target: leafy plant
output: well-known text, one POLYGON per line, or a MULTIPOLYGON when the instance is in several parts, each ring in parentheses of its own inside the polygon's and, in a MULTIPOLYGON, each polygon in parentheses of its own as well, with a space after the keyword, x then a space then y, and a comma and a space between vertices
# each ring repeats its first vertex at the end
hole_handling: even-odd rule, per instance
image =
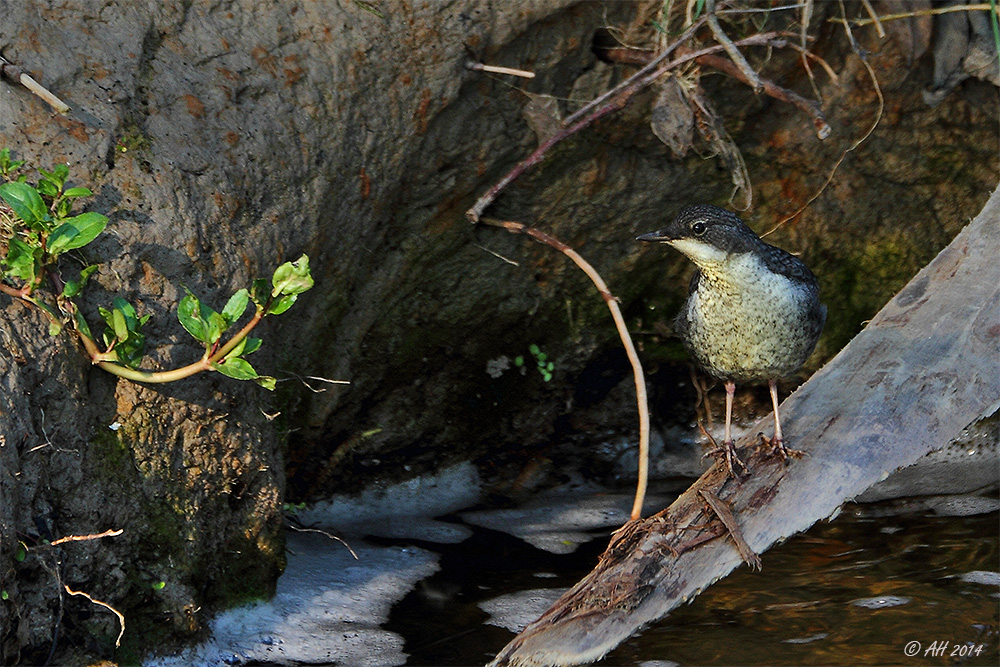
POLYGON ((237 380, 252 380, 271 390, 277 381, 272 377, 259 375, 245 357, 260 348, 262 340, 248 335, 265 316, 284 314, 313 283, 307 255, 278 266, 270 280, 258 279, 232 295, 219 313, 186 288, 187 294, 178 303, 177 314, 181 326, 205 348, 200 360, 178 369, 154 372, 141 370, 146 340, 143 330, 151 315, 139 315, 135 307, 124 298, 114 297, 110 308, 98 308, 105 327, 98 340, 74 301, 99 266, 94 264, 84 266, 76 279, 63 280, 57 266, 61 255, 88 245, 106 229, 108 217, 92 211, 70 216, 75 200, 93 195, 87 187, 65 187, 70 172, 64 164, 47 171, 39 169, 40 178, 33 186, 21 172, 25 162, 12 160, 8 148, 0 151, 0 238, 0 291, 37 307, 50 317, 49 333, 56 336, 67 326, 78 336, 92 361, 107 372, 135 381, 159 383, 178 380, 203 371, 216 371, 237 380), (249 321, 223 342, 224 338, 245 315, 252 303, 255 311, 249 321))
MULTIPOLYGON (((537 368, 542 377, 544 382, 548 382, 552 380, 554 368, 554 363, 548 360, 547 354, 541 351, 538 345, 532 343, 529 347, 529 352, 535 359, 537 368)), ((524 367, 525 361, 524 356, 519 356, 514 359, 514 365, 519 368, 524 367)))

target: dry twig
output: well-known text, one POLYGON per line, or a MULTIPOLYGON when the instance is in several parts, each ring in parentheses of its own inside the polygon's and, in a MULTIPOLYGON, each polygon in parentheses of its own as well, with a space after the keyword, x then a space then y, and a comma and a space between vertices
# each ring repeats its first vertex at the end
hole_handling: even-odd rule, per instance
POLYGON ((649 433, 649 419, 647 393, 644 376, 638 356, 619 307, 617 298, 613 296, 598 272, 574 250, 554 237, 539 230, 515 221, 507 221, 485 218, 480 221, 488 225, 500 227, 512 233, 525 234, 536 240, 560 251, 572 260, 592 281, 608 306, 610 310, 633 370, 640 424, 639 465, 637 488, 631 514, 632 521, 641 518, 641 512, 648 481, 649 433))
POLYGON ((760 557, 749 546, 745 540, 733 514, 728 504, 708 489, 703 488, 698 491, 704 500, 725 526, 733 540, 742 558, 750 567, 758 570, 762 568, 760 557))
MULTIPOLYGON (((553 146, 583 129, 602 117, 623 108, 631 97, 677 66, 695 60, 703 56, 724 51, 724 46, 716 45, 687 53, 661 65, 665 59, 664 54, 672 53, 686 37, 683 37, 624 82, 586 105, 564 120, 564 128, 549 138, 497 182, 466 211, 465 215, 473 223, 479 222, 481 216, 505 188, 527 170, 539 163, 553 146)), ((761 45, 782 46, 786 45, 777 32, 757 34, 734 42, 735 46, 761 45)), ((700 27, 700 22, 691 27, 700 27)))
POLYGON ((123 534, 123 529, 118 529, 116 530, 108 530, 98 534, 82 535, 72 535, 63 537, 53 541, 48 546, 56 546, 67 542, 86 541, 116 536, 123 534))
POLYGON ((489 65, 472 61, 466 62, 466 68, 472 71, 482 71, 490 73, 504 74, 529 79, 535 78, 535 73, 530 71, 506 67, 489 65))
MULTIPOLYGON (((762 91, 769 96, 792 105, 809 115, 816 129, 817 135, 821 140, 829 137, 832 131, 819 105, 815 102, 799 95, 795 92, 777 85, 771 81, 758 77, 762 91)), ((727 59, 711 54, 705 54, 695 60, 700 64, 710 66, 750 85, 752 83, 746 79, 746 73, 727 59)))
POLYGON ((122 613, 109 604, 100 600, 95 599, 87 593, 82 591, 75 591, 69 588, 69 586, 64 584, 63 587, 68 594, 75 596, 83 596, 94 604, 101 606, 109 610, 116 615, 120 624, 120 631, 115 644, 116 648, 120 647, 122 637, 125 630, 125 618, 122 613))
POLYGON ((743 79, 751 86, 755 93, 763 92, 764 85, 756 71, 750 66, 740 51, 723 31, 716 15, 715 0, 706 0, 706 14, 709 25, 717 42, 722 45, 729 56, 743 75, 743 79))
POLYGON ((870 18, 848 20, 844 15, 840 18, 834 17, 826 19, 830 22, 848 25, 863 26, 875 23, 883 23, 887 21, 924 16, 930 16, 955 12, 978 11, 992 11, 991 3, 978 3, 974 4, 943 6, 883 15, 870 18))
POLYGON ((71 109, 68 105, 55 95, 41 85, 30 76, 23 72, 21 68, 8 60, 0 56, 0 73, 10 81, 21 84, 32 93, 43 100, 57 112, 61 114, 66 114, 71 109))
POLYGON ((300 527, 286 521, 286 525, 295 532, 312 533, 318 533, 336 541, 340 542, 343 546, 347 548, 356 561, 360 559, 356 553, 345 540, 339 537, 321 529, 300 527))

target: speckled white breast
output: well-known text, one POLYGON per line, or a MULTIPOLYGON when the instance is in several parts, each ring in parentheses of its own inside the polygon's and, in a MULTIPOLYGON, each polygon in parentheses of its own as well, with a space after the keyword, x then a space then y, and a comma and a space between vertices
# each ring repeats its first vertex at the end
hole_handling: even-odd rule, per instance
POLYGON ((702 273, 697 290, 691 294, 680 315, 687 320, 685 343, 700 364, 712 375, 738 382, 770 379, 790 375, 803 364, 815 345, 820 331, 809 317, 810 303, 814 296, 808 287, 768 270, 753 253, 729 255, 725 261, 717 263, 702 263, 702 273))

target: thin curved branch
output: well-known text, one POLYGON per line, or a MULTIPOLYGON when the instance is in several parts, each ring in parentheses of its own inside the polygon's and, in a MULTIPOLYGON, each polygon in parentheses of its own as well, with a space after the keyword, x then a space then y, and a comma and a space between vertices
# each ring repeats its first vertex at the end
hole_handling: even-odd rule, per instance
POLYGON ((481 223, 503 228, 512 233, 521 233, 560 251, 568 257, 591 279, 610 310, 633 371, 640 425, 639 466, 637 488, 631 515, 633 521, 640 518, 648 481, 649 435, 649 418, 647 392, 642 367, 616 298, 593 266, 569 246, 550 235, 519 222, 482 218, 481 223))

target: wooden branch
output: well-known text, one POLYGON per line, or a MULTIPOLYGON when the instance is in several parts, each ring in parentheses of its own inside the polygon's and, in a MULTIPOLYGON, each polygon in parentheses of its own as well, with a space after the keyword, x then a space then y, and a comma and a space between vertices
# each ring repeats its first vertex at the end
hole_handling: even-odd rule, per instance
MULTIPOLYGON (((832 132, 819 105, 814 101, 806 98, 769 80, 758 76, 764 93, 773 98, 792 105, 809 115, 816 129, 818 138, 822 140, 828 138, 832 132)), ((711 54, 707 54, 697 58, 696 62, 702 65, 709 66, 750 85, 753 83, 748 81, 743 71, 727 59, 711 54)))
MULTIPOLYGON (((492 665, 571 665, 597 660, 646 623, 654 621, 737 567, 743 560, 734 544, 716 537, 729 533, 706 509, 704 489, 726 502, 749 549, 760 554, 779 541, 837 513, 839 507, 894 471, 947 444, 968 425, 1000 404, 1000 374, 995 371, 1000 353, 1000 197, 999 187, 978 217, 924 269, 837 356, 785 401, 780 410, 790 443, 804 448, 807 456, 786 466, 760 449, 745 457, 753 474, 744 480, 731 480, 717 463, 665 510, 645 520, 631 522, 616 533, 595 569, 505 647, 492 665)), ((736 444, 746 446, 757 437, 749 434, 736 444)))
POLYGON ((648 481, 649 435, 650 424, 649 420, 647 390, 641 364, 620 309, 617 298, 611 292, 597 271, 585 259, 569 246, 550 235, 519 222, 483 218, 482 223, 503 228, 512 233, 521 233, 560 251, 572 260, 591 280, 609 308, 633 371, 640 430, 639 434, 638 473, 637 488, 631 513, 631 520, 636 520, 640 518, 648 481))
MULTIPOLYGON (((819 104, 777 84, 768 79, 759 77, 765 94, 775 99, 792 105, 809 115, 816 129, 817 135, 821 140, 829 137, 832 131, 819 104)), ((698 64, 718 70, 749 85, 752 85, 742 70, 729 59, 716 55, 717 51, 725 50, 720 46, 697 51, 684 48, 677 49, 679 56, 692 60, 698 64)), ((626 48, 613 48, 602 52, 609 60, 635 65, 647 63, 651 57, 649 52, 626 48)), ((795 45, 779 40, 771 39, 778 33, 764 33, 768 43, 775 46, 785 46, 798 49, 795 45)), ((836 75, 823 60, 819 60, 832 79, 836 80, 836 75)), ((739 45, 743 46, 758 43, 740 39, 739 45)), ((816 57, 811 54, 804 52, 807 56, 816 57)))
MULTIPOLYGON (((677 48, 681 40, 679 40, 624 82, 596 99, 564 120, 564 128, 544 142, 530 155, 519 163, 479 198, 465 214, 472 223, 477 223, 484 212, 507 186, 523 173, 540 162, 554 145, 585 128, 606 115, 623 108, 634 94, 648 86, 671 69, 704 55, 724 51, 725 46, 717 45, 684 54, 664 64, 665 56, 677 48), (597 106, 598 101, 604 106, 597 106)), ((784 45, 783 41, 777 40, 778 32, 756 34, 736 42, 735 46, 760 45, 784 45)))
POLYGON ((55 95, 41 85, 31 77, 22 71, 20 67, 0 56, 0 74, 9 80, 15 83, 19 83, 35 95, 43 100, 57 112, 61 114, 66 114, 71 109, 68 105, 55 95))
POLYGON ((749 64, 746 59, 721 28, 716 13, 715 0, 707 0, 706 13, 709 25, 717 42, 722 45, 731 59, 742 73, 743 77, 757 94, 761 93, 764 87, 759 75, 749 64))

